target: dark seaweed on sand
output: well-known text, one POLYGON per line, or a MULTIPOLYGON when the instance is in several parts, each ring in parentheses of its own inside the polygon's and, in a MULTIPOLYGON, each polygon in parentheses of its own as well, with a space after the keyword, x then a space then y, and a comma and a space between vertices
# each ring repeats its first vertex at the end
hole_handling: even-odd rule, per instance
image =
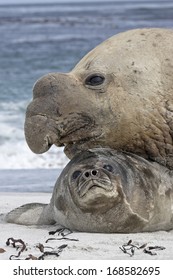
POLYGON ((165 247, 161 246, 148 246, 147 248, 147 243, 144 244, 140 246, 137 245, 132 243, 132 240, 130 240, 125 244, 124 244, 120 247, 119 247, 123 253, 127 254, 131 257, 134 256, 135 252, 135 250, 139 250, 143 249, 143 253, 145 253, 151 255, 157 255, 156 251, 161 250, 167 249, 165 247))

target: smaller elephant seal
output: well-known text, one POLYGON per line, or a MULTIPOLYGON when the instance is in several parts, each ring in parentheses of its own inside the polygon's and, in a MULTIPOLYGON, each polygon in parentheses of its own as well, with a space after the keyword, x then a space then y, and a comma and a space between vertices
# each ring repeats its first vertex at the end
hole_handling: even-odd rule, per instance
POLYGON ((170 172, 168 169, 155 163, 151 163, 139 156, 128 153, 123 153, 107 148, 95 148, 83 152, 75 156, 67 165, 62 172, 55 185, 51 200, 48 205, 36 203, 27 204, 15 209, 6 215, 6 221, 13 223, 28 225, 34 224, 39 225, 57 223, 74 230, 89 232, 112 233, 125 233, 164 230, 168 230, 173 228, 173 215, 171 209, 173 205, 172 195, 173 191, 170 172))

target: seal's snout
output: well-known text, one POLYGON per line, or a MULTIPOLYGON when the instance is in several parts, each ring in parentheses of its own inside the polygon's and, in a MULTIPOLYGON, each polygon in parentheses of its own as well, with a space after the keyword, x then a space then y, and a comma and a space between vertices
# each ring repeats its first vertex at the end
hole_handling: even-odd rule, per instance
POLYGON ((92 193, 93 199, 96 194, 97 191, 99 194, 111 191, 112 189, 112 185, 111 180, 108 176, 105 171, 101 169, 91 168, 83 171, 79 178, 77 188, 77 192, 81 198, 82 197, 85 196, 90 190, 94 191, 95 190, 96 192, 92 193), (102 192, 101 190, 102 188, 102 192))
POLYGON ((100 174, 99 170, 95 169, 90 169, 92 170, 88 170, 83 173, 83 178, 88 180, 88 179, 92 178, 95 179, 101 176, 98 175, 100 174))
POLYGON ((57 73, 50 73, 40 78, 35 84, 33 88, 33 98, 43 97, 43 96, 55 94, 60 94, 62 91, 61 86, 63 83, 67 78, 67 74, 57 73))
POLYGON ((62 146, 67 142, 62 142, 60 138, 66 136, 75 130, 79 129, 84 127, 84 122, 86 126, 90 120, 90 119, 83 117, 84 121, 82 122, 79 114, 73 114, 70 110, 71 106, 69 106, 71 97, 69 93, 73 82, 73 78, 69 75, 65 73, 50 73, 40 78, 35 84, 33 88, 33 98, 32 102, 28 106, 26 111, 25 128, 25 137, 29 147, 35 153, 43 153, 49 150, 50 147, 54 144, 57 146, 62 146), (72 129, 74 127, 74 123, 79 123, 79 127, 72 129), (79 122, 76 121, 76 115, 79 119, 79 122), (66 117, 70 115, 70 118, 66 117))

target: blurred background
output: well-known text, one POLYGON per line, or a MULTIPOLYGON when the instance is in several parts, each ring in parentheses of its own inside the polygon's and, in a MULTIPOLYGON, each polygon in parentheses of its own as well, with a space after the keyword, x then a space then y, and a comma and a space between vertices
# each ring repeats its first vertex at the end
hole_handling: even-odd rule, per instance
MULTIPOLYGON (((1 171, 0 175, 13 173, 4 173, 3 169, 43 169, 45 168, 61 170, 68 161, 61 148, 52 147, 46 154, 38 155, 32 153, 25 142, 23 127, 24 123, 26 107, 32 98, 32 89, 35 82, 39 77, 50 72, 69 72, 75 65, 87 52, 107 38, 119 32, 134 28, 155 27, 173 28, 173 1, 135 0, 104 1, 95 0, 91 1, 87 0, 56 0, 52 1, 40 0, 4 0, 0 0, 0 167, 1 171)), ((22 173, 15 173, 17 177, 22 173)), ((44 178, 44 170, 41 177, 44 178)))

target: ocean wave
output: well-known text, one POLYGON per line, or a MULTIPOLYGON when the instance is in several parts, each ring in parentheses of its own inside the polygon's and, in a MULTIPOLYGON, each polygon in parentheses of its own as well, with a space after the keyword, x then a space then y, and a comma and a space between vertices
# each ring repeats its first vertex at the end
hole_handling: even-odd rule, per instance
POLYGON ((68 161, 68 160, 64 153, 62 148, 58 148, 54 146, 46 153, 41 155, 37 155, 32 152, 27 145, 25 140, 24 131, 25 112, 28 101, 24 101, 16 102, 9 101, 0 103, 0 169, 19 169, 23 168, 27 169, 34 168, 62 168, 68 161))
POLYGON ((23 129, 24 125, 25 113, 28 102, 29 101, 21 101, 17 102, 13 101, 7 101, 5 102, 0 102, 0 134, 1 144, 3 139, 7 139, 13 138, 18 140, 23 138, 23 129))
POLYGON ((165 16, 165 12, 171 13, 170 9, 173 8, 173 4, 172 1, 158 1, 160 2, 152 1, 112 1, 102 2, 98 3, 93 1, 92 3, 69 3, 55 4, 45 5, 47 4, 31 5, 1 6, 0 13, 0 25, 7 24, 32 24, 30 25, 39 24, 55 24, 63 26, 67 25, 74 26, 72 25, 89 24, 100 24, 103 22, 99 19, 104 19, 108 18, 109 21, 111 21, 111 15, 113 22, 120 15, 127 14, 127 21, 129 14, 137 15, 140 14, 141 16, 154 13, 157 12, 157 14, 165 16))
POLYGON ((16 101, 9 100, 9 101, 4 102, 0 102, 0 114, 4 115, 4 112, 9 112, 7 113, 13 112, 13 113, 15 112, 20 113, 18 112, 23 112, 25 111, 28 104, 29 104, 29 100, 24 100, 16 102, 16 101))
POLYGON ((100 14, 96 15, 96 14, 91 15, 76 16, 78 15, 70 16, 66 16, 68 15, 62 16, 41 17, 23 18, 0 18, 0 25, 3 25, 8 24, 8 25, 13 27, 14 29, 14 25, 30 25, 34 27, 34 26, 38 28, 40 25, 44 26, 46 25, 47 27, 52 26, 59 28, 68 27, 75 27, 83 25, 83 29, 86 26, 99 26, 100 24, 109 23, 109 24, 115 21, 115 15, 117 19, 120 12, 116 11, 113 15, 104 14, 100 14))
POLYGON ((82 41, 87 41, 86 36, 78 35, 74 35, 66 34, 68 35, 59 34, 57 35, 52 36, 54 35, 49 36, 43 35, 32 36, 28 36, 16 39, 14 39, 10 42, 13 44, 13 43, 17 44, 32 43, 49 42, 68 42, 72 41, 74 42, 79 40, 82 41))
POLYGON ((68 162, 69 160, 65 155, 62 148, 58 148, 54 146, 46 153, 41 155, 35 154, 30 150, 25 141, 24 137, 23 136, 23 140, 17 141, 17 139, 10 139, 1 145, 0 146, 0 169, 24 169, 45 168, 58 168, 62 169, 68 162))

